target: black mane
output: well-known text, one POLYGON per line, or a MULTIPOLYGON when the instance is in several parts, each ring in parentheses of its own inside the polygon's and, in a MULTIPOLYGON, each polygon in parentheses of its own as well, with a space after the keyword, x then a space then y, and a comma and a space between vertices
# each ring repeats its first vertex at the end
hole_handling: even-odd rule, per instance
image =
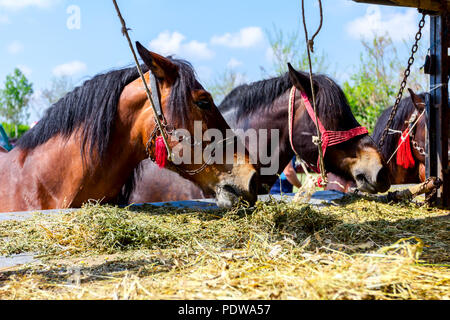
MULTIPOLYGON (((118 102, 124 87, 139 77, 138 73, 135 67, 111 71, 97 75, 69 93, 47 110, 43 118, 16 143, 18 147, 25 150, 33 149, 57 135, 61 135, 66 138, 72 135, 76 130, 80 129, 81 137, 81 152, 84 158, 92 157, 95 150, 101 159, 105 156, 110 142, 117 112, 118 102)), ((186 61, 168 58, 179 67, 179 75, 173 86, 169 104, 167 119, 177 119, 178 123, 185 124, 188 112, 187 107, 191 88, 198 86, 192 66, 186 61)), ((142 64, 143 72, 147 72, 148 68, 142 64)))
MULTIPOLYGON (((415 107, 410 96, 401 100, 398 106, 397 112, 394 118, 390 128, 394 130, 398 130, 402 131, 406 129, 405 121, 408 121, 409 117, 415 111, 415 107)), ((374 130, 373 137, 374 141, 378 144, 381 139, 382 134, 385 128, 392 110, 393 106, 391 106, 383 111, 383 112, 377 121, 374 130)), ((400 135, 398 134, 388 134, 385 139, 384 143, 380 150, 384 157, 388 157, 394 152, 400 135)), ((421 93, 417 95, 425 101, 425 93, 421 93)))
MULTIPOLYGON (((238 120, 247 115, 269 108, 276 99, 292 87, 288 72, 282 76, 243 85, 237 87, 227 95, 219 107, 221 114, 233 108, 236 108, 236 119, 238 120)), ((327 130, 347 130, 359 126, 351 111, 350 107, 344 93, 334 80, 325 75, 319 74, 313 74, 314 81, 317 86, 316 99, 319 117, 327 130)), ((309 74, 301 72, 309 78, 309 74)))

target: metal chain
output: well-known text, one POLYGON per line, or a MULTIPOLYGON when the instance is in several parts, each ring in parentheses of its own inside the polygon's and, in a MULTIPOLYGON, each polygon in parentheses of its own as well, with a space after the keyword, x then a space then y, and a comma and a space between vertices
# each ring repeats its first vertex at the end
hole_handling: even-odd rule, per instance
POLYGON ((378 146, 382 147, 383 146, 390 127, 397 112, 398 107, 400 102, 402 98, 403 92, 406 86, 408 77, 409 77, 411 71, 411 67, 414 62, 414 56, 418 49, 418 44, 422 36, 422 30, 425 25, 425 19, 426 15, 424 12, 419 23, 419 29, 415 36, 415 42, 412 47, 411 51, 411 55, 408 61, 408 66, 404 72, 404 76, 394 105, 387 123, 378 146))
MULTIPOLYGON (((425 203, 430 204, 433 200, 434 195, 435 195, 442 184, 442 182, 439 178, 435 181, 433 189, 430 193, 426 195, 425 199, 425 203)), ((432 180, 433 180, 433 177, 429 177, 425 182, 424 185, 428 183, 432 180)))

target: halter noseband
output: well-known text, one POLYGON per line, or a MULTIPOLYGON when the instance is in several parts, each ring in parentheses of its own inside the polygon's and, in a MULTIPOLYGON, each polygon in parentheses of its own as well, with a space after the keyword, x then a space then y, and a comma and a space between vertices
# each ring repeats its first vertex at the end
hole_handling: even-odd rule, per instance
MULTIPOLYGON (((326 130, 318 117, 317 118, 317 123, 315 122, 315 118, 314 111, 309 100, 307 96, 304 92, 300 92, 306 109, 310 117, 313 122, 319 129, 321 133, 322 137, 322 148, 323 156, 325 156, 326 151, 327 147, 339 144, 349 140, 357 136, 361 135, 368 134, 368 131, 366 127, 359 126, 346 131, 336 131, 326 130)), ((295 154, 298 154, 294 147, 293 140, 293 134, 294 112, 296 88, 297 87, 293 86, 290 93, 289 106, 289 136, 291 147, 295 154)), ((317 173, 320 173, 320 169, 319 163, 320 159, 318 159, 316 167, 308 163, 307 164, 310 168, 317 173)), ((313 143, 317 144, 318 137, 313 136, 313 143)))

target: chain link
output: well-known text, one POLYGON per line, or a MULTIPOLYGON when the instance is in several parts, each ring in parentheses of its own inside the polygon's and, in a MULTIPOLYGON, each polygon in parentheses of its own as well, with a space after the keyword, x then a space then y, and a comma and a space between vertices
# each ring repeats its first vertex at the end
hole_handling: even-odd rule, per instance
POLYGON ((412 47, 411 51, 411 55, 408 61, 408 66, 404 72, 404 76, 402 81, 400 87, 396 100, 385 128, 378 146, 382 147, 383 146, 390 127, 397 112, 398 107, 400 102, 402 98, 403 92, 407 84, 407 80, 409 76, 411 71, 411 67, 415 61, 414 56, 418 49, 418 44, 422 36, 422 30, 425 25, 425 20, 426 14, 424 13, 419 23, 419 29, 415 36, 415 42, 412 47))

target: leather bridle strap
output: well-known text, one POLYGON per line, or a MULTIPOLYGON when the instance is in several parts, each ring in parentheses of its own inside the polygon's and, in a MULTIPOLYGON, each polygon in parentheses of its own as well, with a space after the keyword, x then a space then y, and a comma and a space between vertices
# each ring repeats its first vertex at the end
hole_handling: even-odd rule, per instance
POLYGON ((156 78, 153 73, 149 69, 149 76, 151 91, 152 99, 157 116, 161 119, 164 119, 159 97, 157 81, 156 78))

